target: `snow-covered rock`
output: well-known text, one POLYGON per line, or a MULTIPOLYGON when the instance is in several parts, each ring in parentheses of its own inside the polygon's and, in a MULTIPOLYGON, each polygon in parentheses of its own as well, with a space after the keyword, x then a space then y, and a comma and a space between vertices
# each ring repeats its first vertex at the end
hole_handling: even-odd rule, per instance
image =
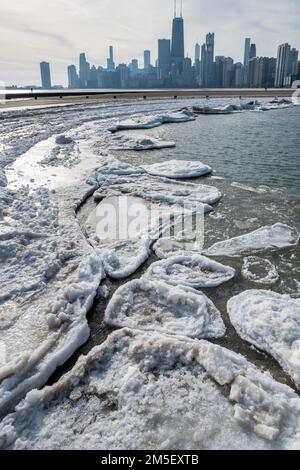
POLYGON ((155 176, 159 176, 166 177, 172 179, 182 179, 193 178, 203 176, 208 174, 212 172, 211 167, 200 162, 194 161, 172 160, 164 162, 151 165, 147 165, 141 166, 145 171, 151 175, 155 176))
POLYGON ((59 145, 68 145, 73 143, 73 139, 64 135, 61 135, 56 137, 56 144, 59 145))
POLYGON ((5 449, 121 449, 182 449, 186 450, 219 449, 299 449, 300 403, 299 397, 290 388, 275 381, 269 374, 260 372, 243 357, 228 350, 204 341, 188 341, 173 337, 124 329, 113 333, 102 346, 96 348, 85 357, 81 357, 75 367, 57 383, 40 391, 32 391, 18 407, 16 412, 6 417, 0 425, 0 448, 5 449))
POLYGON ((166 141, 160 140, 156 138, 144 135, 138 134, 117 134, 112 137, 112 141, 108 145, 110 150, 119 151, 131 151, 129 150, 137 151, 141 151, 159 149, 168 148, 172 148, 176 146, 175 142, 166 141))
POLYGON ((275 283, 279 280, 279 276, 278 272, 276 268, 269 260, 253 256, 244 258, 242 270, 242 274, 244 278, 252 282, 260 284, 271 285, 275 283))
POLYGON ((270 354, 280 363, 282 367, 292 378, 299 388, 300 385, 300 299, 293 299, 286 295, 281 295, 270 291, 258 290, 250 290, 232 298, 228 303, 228 310, 231 322, 240 336, 245 340, 270 354))
POLYGON ((225 266, 200 255, 179 255, 152 264, 145 273, 145 277, 150 280, 161 280, 173 285, 181 285, 194 288, 215 287, 220 285, 232 279, 235 275, 235 270, 229 266, 225 266))
POLYGON ((299 241, 299 235, 297 231, 285 224, 278 223, 272 226, 265 226, 253 232, 234 238, 216 243, 208 249, 203 252, 206 256, 226 256, 233 257, 268 250, 278 249, 296 246, 299 241))
POLYGON ((114 295, 105 312, 105 322, 113 326, 147 330, 193 338, 203 338, 220 337, 225 334, 225 327, 220 314, 214 305, 204 294, 182 286, 171 286, 159 281, 151 281, 144 278, 132 281, 119 288, 114 295))

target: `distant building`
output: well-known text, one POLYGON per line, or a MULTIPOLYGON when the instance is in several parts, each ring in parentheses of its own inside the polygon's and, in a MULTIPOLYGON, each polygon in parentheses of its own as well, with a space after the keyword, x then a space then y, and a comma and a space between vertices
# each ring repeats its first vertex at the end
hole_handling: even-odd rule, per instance
POLYGON ((249 56, 249 60, 253 59, 253 58, 257 57, 257 53, 256 44, 251 44, 250 47, 249 56))
POLYGON ((79 77, 80 85, 82 88, 86 88, 89 77, 89 73, 90 69, 89 63, 87 62, 85 53, 81 53, 79 57, 79 77))
POLYGON ((134 74, 138 72, 139 64, 138 65, 138 60, 136 59, 132 59, 131 63, 129 64, 129 68, 132 73, 134 74))
POLYGON ((75 65, 71 65, 69 66, 68 67, 68 86, 70 89, 74 89, 78 87, 79 83, 78 75, 77 72, 76 67, 75 65))
POLYGON ((223 56, 216 56, 215 61, 215 72, 216 87, 219 88, 223 88, 223 79, 224 73, 225 57, 223 56))
POLYGON ((158 67, 161 68, 167 67, 168 69, 170 68, 171 60, 171 41, 168 39, 162 39, 158 40, 158 67))
POLYGON ((242 63, 238 63, 234 64, 234 69, 233 86, 236 88, 242 88, 243 86, 243 79, 244 67, 242 63))
POLYGON ((176 65, 181 69, 183 64, 184 56, 184 21, 182 17, 174 17, 173 21, 172 32, 171 58, 171 65, 176 65))
POLYGON ((214 87, 215 85, 215 71, 214 56, 215 38, 215 34, 213 33, 208 33, 206 36, 206 86, 209 87, 214 87))
POLYGON ((251 40, 250 38, 246 38, 245 40, 244 55, 244 67, 248 67, 250 56, 250 50, 251 40))
POLYGON ((47 62, 41 62, 40 64, 41 80, 41 84, 43 89, 51 89, 52 85, 51 83, 51 79, 50 64, 47 62))
POLYGON ((283 87, 287 76, 288 76, 289 67, 290 65, 290 58, 291 46, 287 43, 280 45, 278 49, 277 62, 275 80, 275 87, 278 88, 283 87))
POLYGON ((158 71, 158 80, 160 80, 160 84, 163 86, 167 86, 170 72, 171 60, 171 41, 168 39, 159 39, 158 42, 158 59, 157 63, 158 71))
POLYGON ((233 86, 234 82, 234 62, 232 58, 231 57, 227 57, 226 59, 225 57, 223 72, 223 87, 225 88, 229 88, 233 86))
POLYGON ((196 66, 199 61, 200 63, 200 58, 201 48, 199 43, 196 43, 195 48, 195 64, 196 66))
POLYGON ((114 57, 113 46, 109 46, 109 58, 107 60, 107 70, 110 71, 114 71, 115 69, 114 57))
POLYGON ((149 71, 151 64, 151 54, 150 50, 145 50, 144 53, 144 69, 145 71, 149 71))

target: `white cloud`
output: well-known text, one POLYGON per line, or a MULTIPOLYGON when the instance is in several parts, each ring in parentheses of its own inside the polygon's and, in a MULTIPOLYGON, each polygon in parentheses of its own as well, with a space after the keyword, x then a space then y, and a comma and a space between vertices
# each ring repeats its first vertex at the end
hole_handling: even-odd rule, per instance
MULTIPOLYGON (((52 66, 53 82, 62 84, 66 84, 66 68, 69 63, 77 63, 79 53, 85 51, 91 63, 104 65, 107 54, 107 46, 113 43, 117 62, 129 62, 132 57, 142 59, 143 49, 151 49, 153 61, 156 59, 157 39, 161 37, 170 37, 173 12, 173 0, 51 0, 40 0, 14 1, 0 0, 0 67, 1 79, 8 83, 26 84, 39 83, 39 61, 49 60, 52 66)), ((236 61, 242 58, 244 38, 250 35, 257 45, 258 55, 276 56, 277 47, 280 43, 288 41, 295 47, 300 47, 299 29, 300 23, 300 14, 297 6, 298 0, 264 0, 250 0, 184 0, 184 12, 186 36, 186 49, 189 55, 193 54, 195 41, 204 41, 206 32, 213 30, 216 34, 216 55, 231 55, 236 61)))

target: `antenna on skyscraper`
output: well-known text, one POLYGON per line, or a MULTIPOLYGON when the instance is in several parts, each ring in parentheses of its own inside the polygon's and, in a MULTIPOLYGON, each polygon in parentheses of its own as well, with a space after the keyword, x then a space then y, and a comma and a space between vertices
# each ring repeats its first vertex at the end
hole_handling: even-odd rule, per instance
POLYGON ((180 15, 182 19, 183 13, 183 1, 181 0, 181 6, 180 15))
POLYGON ((174 16, 176 19, 177 9, 176 6, 177 8, 176 0, 174 0, 174 16))

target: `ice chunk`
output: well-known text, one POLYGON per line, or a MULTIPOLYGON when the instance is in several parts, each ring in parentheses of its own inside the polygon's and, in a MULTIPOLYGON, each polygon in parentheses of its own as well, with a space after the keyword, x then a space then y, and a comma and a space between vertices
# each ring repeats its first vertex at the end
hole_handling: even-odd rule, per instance
POLYGON ((114 126, 109 129, 112 132, 117 132, 123 130, 145 129, 149 129, 161 126, 162 124, 171 123, 181 123, 195 120, 193 114, 187 110, 186 110, 157 115, 153 115, 128 119, 120 122, 114 126))
POLYGON ((148 136, 139 134, 118 134, 113 137, 112 143, 109 144, 110 150, 121 151, 130 151, 128 150, 141 151, 168 148, 172 148, 176 146, 175 142, 165 141, 160 140, 153 137, 148 136))
POLYGON ((208 256, 227 256, 231 257, 240 256, 244 254, 249 254, 270 249, 278 249, 288 247, 297 246, 299 239, 299 235, 297 231, 285 224, 278 223, 272 226, 265 226, 253 232, 234 238, 216 243, 203 253, 208 256))
POLYGON ((243 263, 242 272, 243 277, 248 280, 255 283, 262 284, 271 285, 275 283, 279 280, 279 276, 278 272, 276 268, 269 260, 253 256, 245 258, 243 263))
POLYGON ((207 165, 200 162, 194 161, 171 160, 166 162, 150 165, 141 166, 145 171, 151 175, 156 176, 160 176, 169 178, 174 179, 178 179, 193 178, 202 176, 211 173, 212 169, 207 165))
POLYGON ((228 104, 229 105, 208 106, 210 105, 200 106, 193 106, 193 110, 195 114, 208 114, 212 115, 216 114, 217 115, 230 114, 237 111, 232 105, 228 104))
POLYGON ((174 287, 166 284, 160 281, 150 281, 143 278, 128 283, 118 289, 108 306, 105 313, 105 322, 112 326, 125 327, 147 330, 153 330, 159 332, 194 338, 201 338, 220 337, 225 334, 225 327, 220 314, 213 304, 204 294, 185 287, 174 287))
POLYGON ((181 285, 194 288, 215 287, 220 285, 232 279, 235 275, 235 270, 232 268, 213 261, 201 255, 183 255, 179 256, 175 256, 152 264, 146 272, 145 277, 150 280, 161 280, 173 285, 181 285))
POLYGON ((30 393, 13 414, 6 417, 0 425, 0 448, 5 449, 119 449, 183 449, 190 450, 213 449, 299 449, 300 398, 288 387, 278 383, 268 374, 262 373, 239 355, 205 341, 190 341, 155 333, 123 329, 110 335, 104 344, 90 352, 88 356, 80 358, 74 369, 53 386, 30 393), (218 360, 223 356, 226 360, 226 366, 230 376, 231 395, 217 387, 214 380, 214 371, 218 369, 218 360), (210 373, 205 369, 210 363, 210 373))
POLYGON ((116 242, 105 247, 98 246, 93 242, 95 248, 99 256, 101 257, 106 274, 113 279, 124 279, 135 273, 142 264, 150 257, 152 240, 151 240, 150 236, 146 236, 144 237, 116 242))
POLYGON ((222 196, 218 189, 212 186, 191 183, 177 182, 164 178, 155 177, 148 175, 142 175, 138 178, 133 175, 129 175, 122 178, 115 176, 103 176, 101 173, 96 176, 100 189, 94 193, 95 201, 103 199, 105 192, 108 188, 112 191, 128 194, 132 196, 143 198, 154 202, 177 205, 190 205, 194 206, 206 204, 205 211, 211 210, 209 205, 214 204, 220 200, 222 196))
POLYGON ((228 303, 228 310, 231 322, 240 336, 245 340, 257 347, 269 353, 280 363, 283 368, 292 378, 299 387, 300 384, 300 299, 293 299, 286 295, 281 295, 270 291, 258 290, 249 290, 231 299, 228 303))

